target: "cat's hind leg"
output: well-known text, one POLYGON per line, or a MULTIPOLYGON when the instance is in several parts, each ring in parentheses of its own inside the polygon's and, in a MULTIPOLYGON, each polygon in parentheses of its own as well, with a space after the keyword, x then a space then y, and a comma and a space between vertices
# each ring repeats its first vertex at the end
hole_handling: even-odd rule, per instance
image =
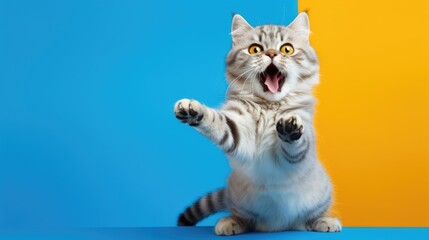
POLYGON ((247 221, 242 219, 235 216, 229 216, 227 217, 221 218, 217 223, 215 227, 215 233, 218 235, 228 236, 231 235, 235 235, 251 231, 251 226, 250 222, 247 221))
POLYGON ((338 218, 324 216, 319 218, 318 218, 310 223, 309 222, 307 228, 310 230, 320 232, 339 232, 343 229, 341 223, 338 218))

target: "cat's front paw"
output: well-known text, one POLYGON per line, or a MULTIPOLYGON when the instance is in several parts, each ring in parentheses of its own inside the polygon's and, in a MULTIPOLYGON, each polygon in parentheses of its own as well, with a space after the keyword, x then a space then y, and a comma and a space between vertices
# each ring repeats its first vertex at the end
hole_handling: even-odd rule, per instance
POLYGON ((182 99, 175 103, 174 111, 176 118, 180 120, 181 122, 189 124, 191 126, 198 126, 201 122, 201 121, 204 117, 204 107, 202 104, 195 100, 186 99, 182 99))
POLYGON ((282 140, 290 143, 294 141, 299 139, 302 135, 304 130, 302 120, 300 116, 295 114, 288 114, 280 118, 277 123, 276 127, 278 135, 282 140))

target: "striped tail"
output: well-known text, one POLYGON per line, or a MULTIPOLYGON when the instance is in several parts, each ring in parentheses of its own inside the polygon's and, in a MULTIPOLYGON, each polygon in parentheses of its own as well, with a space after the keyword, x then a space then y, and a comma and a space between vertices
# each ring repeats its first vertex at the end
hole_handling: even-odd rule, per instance
POLYGON ((193 204, 186 209, 183 213, 179 215, 177 226, 194 226, 201 220, 209 216, 210 215, 223 210, 226 210, 225 189, 220 189, 210 193, 199 199, 193 204))

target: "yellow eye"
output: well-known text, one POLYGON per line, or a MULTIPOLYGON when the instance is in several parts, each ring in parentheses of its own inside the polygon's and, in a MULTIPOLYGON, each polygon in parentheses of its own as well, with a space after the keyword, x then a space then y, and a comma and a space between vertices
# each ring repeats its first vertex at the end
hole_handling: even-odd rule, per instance
POLYGON ((287 55, 292 55, 294 53, 294 49, 292 45, 288 43, 287 43, 283 45, 282 45, 280 49, 281 52, 287 55))
POLYGON ((249 48, 248 50, 250 54, 255 54, 263 51, 263 50, 262 46, 261 46, 257 44, 252 44, 249 48))

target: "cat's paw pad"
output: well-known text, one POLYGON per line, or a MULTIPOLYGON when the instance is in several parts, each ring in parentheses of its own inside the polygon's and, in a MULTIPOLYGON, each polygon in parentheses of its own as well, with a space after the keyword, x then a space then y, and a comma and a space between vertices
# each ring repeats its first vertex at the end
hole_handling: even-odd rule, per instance
POLYGON ((245 228, 232 218, 231 217, 227 217, 219 220, 215 227, 215 233, 218 235, 226 236, 239 234, 245 232, 245 228))
POLYGON ((297 140, 302 136, 304 130, 302 120, 300 116, 295 114, 289 114, 285 116, 280 118, 277 123, 276 128, 279 136, 283 141, 290 142, 297 140))
POLYGON ((197 101, 188 99, 184 99, 177 101, 174 108, 174 112, 177 119, 184 123, 187 123, 192 126, 198 126, 203 118, 204 116, 204 108, 202 104, 197 101))
POLYGON ((322 232, 339 232, 343 229, 342 228, 340 221, 336 218, 328 217, 322 217, 318 219, 312 224, 312 229, 313 231, 322 232))

